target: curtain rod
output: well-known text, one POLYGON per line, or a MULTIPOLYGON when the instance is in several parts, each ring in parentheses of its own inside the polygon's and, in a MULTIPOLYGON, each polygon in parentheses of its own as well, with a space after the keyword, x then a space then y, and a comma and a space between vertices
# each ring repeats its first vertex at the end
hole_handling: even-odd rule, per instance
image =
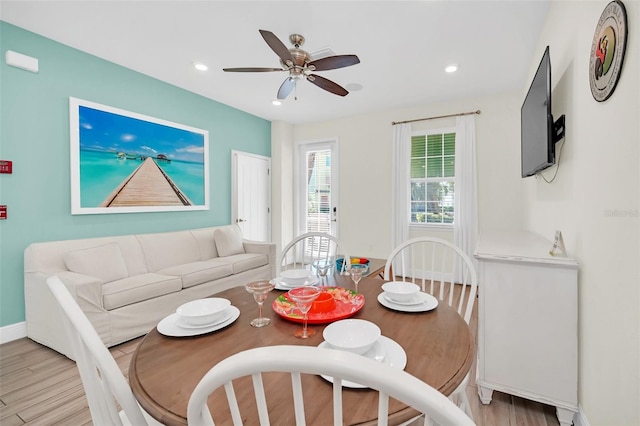
POLYGON ((481 110, 477 110, 475 111, 467 112, 452 114, 423 118, 410 120, 396 122, 392 122, 392 125, 402 124, 420 121, 424 121, 429 120, 443 118, 459 116, 475 114, 481 114, 481 110))

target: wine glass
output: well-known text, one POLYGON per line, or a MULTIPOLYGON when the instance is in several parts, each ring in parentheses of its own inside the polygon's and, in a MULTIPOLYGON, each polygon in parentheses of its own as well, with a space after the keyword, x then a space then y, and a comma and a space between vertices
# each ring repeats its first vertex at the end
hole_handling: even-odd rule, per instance
POLYGON ((321 290, 313 286, 306 286, 302 287, 298 287, 288 291, 288 297, 295 303, 297 308, 303 313, 303 327, 294 332, 294 336, 300 338, 305 339, 313 336, 316 332, 315 330, 307 328, 308 314, 313 302, 320 294, 321 290))
POLYGON ((355 285, 355 291, 358 292, 358 284, 362 277, 367 273, 368 269, 368 265, 364 264, 352 264, 348 266, 347 271, 351 277, 355 285))
POLYGON ((331 261, 325 260, 319 260, 315 262, 314 263, 314 267, 316 270, 317 274, 320 278, 322 287, 326 285, 326 276, 332 265, 331 261))
POLYGON ((245 285, 246 290, 252 294, 259 307, 259 316, 251 321, 250 325, 254 327, 261 327, 269 325, 271 321, 270 318, 262 317, 262 310, 263 304, 267 297, 267 295, 276 285, 270 281, 266 280, 260 280, 251 282, 245 285))

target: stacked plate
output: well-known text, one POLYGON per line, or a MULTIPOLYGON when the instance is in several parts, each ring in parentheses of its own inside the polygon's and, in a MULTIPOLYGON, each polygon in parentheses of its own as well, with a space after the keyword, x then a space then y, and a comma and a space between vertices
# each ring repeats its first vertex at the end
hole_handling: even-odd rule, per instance
MULTIPOLYGON (((318 347, 353 352, 401 370, 405 368, 407 360, 406 354, 404 350, 398 343, 387 337, 381 335, 379 327, 368 321, 357 319, 350 319, 335 322, 326 327, 323 332, 324 341, 318 347)), ((360 384, 348 381, 344 381, 342 386, 353 388, 365 388, 365 386, 360 384)), ((323 375, 322 377, 333 384, 333 377, 323 375)))
POLYGON ((174 337, 192 336, 207 333, 221 329, 234 322, 239 316, 240 312, 238 308, 232 305, 228 299, 218 298, 207 298, 192 301, 179 306, 176 312, 163 319, 157 326, 159 332, 164 335, 174 337))
POLYGON ((315 285, 319 283, 319 278, 313 275, 312 272, 306 269, 291 269, 282 271, 280 276, 272 280, 277 290, 283 290, 287 291, 293 288, 304 286, 315 285))
MULTIPOLYGON (((402 370, 405 368, 407 361, 407 355, 403 348, 395 341, 383 335, 380 336, 371 349, 362 355, 392 367, 402 370)), ((356 383, 348 381, 343 381, 342 384, 344 387, 355 388, 366 388, 366 386, 356 383)), ((317 346, 323 348, 334 349, 330 344, 324 341, 317 346)), ((322 375, 323 378, 333 384, 333 377, 322 375)))
POLYGON ((389 282, 382 285, 383 293, 378 294, 378 300, 383 306, 397 311, 410 312, 423 312, 435 309, 438 305, 438 300, 430 294, 419 291, 419 286, 406 282, 389 282))

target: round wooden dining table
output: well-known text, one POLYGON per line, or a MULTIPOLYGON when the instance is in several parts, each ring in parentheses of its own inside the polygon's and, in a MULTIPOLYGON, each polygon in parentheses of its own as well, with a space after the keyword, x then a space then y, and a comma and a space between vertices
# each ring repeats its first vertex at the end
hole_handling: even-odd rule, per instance
MULTIPOLYGON (((222 329, 202 335, 189 337, 166 337, 155 328, 142 339, 131 360, 129 371, 129 381, 134 394, 142 407, 157 420, 166 425, 186 425, 187 404, 194 388, 207 371, 220 361, 238 352, 257 347, 277 345, 298 345, 317 346, 323 342, 322 331, 327 324, 309 324, 317 333, 309 339, 294 338, 294 331, 302 325, 282 317, 271 308, 272 302, 283 293, 277 290, 272 291, 264 305, 263 313, 272 319, 271 324, 262 328, 250 327, 250 320, 258 316, 258 307, 252 296, 241 286, 214 295, 229 299, 240 311, 239 319, 222 329)), ((365 299, 364 306, 351 317, 368 320, 378 325, 382 334, 399 344, 405 351, 407 358, 405 370, 447 395, 456 389, 470 369, 475 355, 475 346, 469 327, 456 311, 441 300, 436 309, 427 312, 409 313, 388 309, 377 301, 383 282, 379 277, 368 277, 361 280, 358 289, 365 299)), ((302 376, 307 424, 318 425, 332 424, 332 384, 318 376, 302 376)), ((295 424, 289 376, 281 373, 265 373, 263 378, 272 424, 285 425, 295 424)), ((345 425, 377 424, 377 393, 368 389, 345 389, 343 396, 345 425)), ((245 424, 259 424, 250 377, 233 381, 245 424)), ((208 404, 216 425, 232 424, 224 389, 218 389, 210 396, 208 404)), ((389 424, 398 424, 418 414, 414 409, 392 399, 389 409, 389 424)), ((329 278, 329 285, 353 288, 350 277, 337 275, 329 278)))

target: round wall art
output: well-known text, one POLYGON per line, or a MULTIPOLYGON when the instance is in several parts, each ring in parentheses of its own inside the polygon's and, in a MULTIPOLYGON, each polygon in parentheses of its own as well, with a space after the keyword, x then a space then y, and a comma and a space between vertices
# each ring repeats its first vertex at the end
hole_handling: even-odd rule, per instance
POLYGON ((591 50, 589 69, 589 78, 592 95, 596 101, 601 102, 609 98, 613 92, 619 79, 623 63, 627 38, 627 19, 625 7, 621 1, 616 0, 609 3, 605 8, 598 22, 595 32, 591 50))

